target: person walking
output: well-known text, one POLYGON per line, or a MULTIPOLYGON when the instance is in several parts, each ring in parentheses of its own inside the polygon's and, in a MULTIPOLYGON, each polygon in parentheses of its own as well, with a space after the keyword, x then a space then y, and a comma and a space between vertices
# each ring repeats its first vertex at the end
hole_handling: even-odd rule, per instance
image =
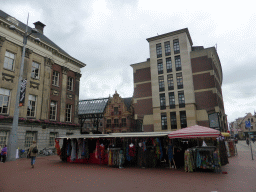
POLYGON ((5 145, 1 152, 2 162, 3 163, 5 163, 7 154, 7 145, 5 145))
POLYGON ((33 140, 33 144, 30 146, 28 154, 31 159, 31 165, 33 169, 34 167, 36 157, 36 155, 38 152, 38 147, 35 140, 34 142, 33 140))
POLYGON ((246 142, 249 147, 249 138, 247 136, 246 141, 246 142))

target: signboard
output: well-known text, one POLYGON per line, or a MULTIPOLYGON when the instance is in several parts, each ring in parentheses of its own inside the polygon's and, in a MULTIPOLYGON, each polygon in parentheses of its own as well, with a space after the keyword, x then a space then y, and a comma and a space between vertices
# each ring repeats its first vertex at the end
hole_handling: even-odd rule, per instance
POLYGON ((245 128, 250 128, 251 126, 251 122, 249 121, 245 121, 245 128))
POLYGON ((27 79, 23 79, 21 82, 20 98, 19 102, 19 106, 24 106, 25 100, 25 95, 26 89, 27 79))
POLYGON ((211 113, 213 114, 209 114, 209 118, 210 128, 219 128, 219 122, 218 113, 211 113))

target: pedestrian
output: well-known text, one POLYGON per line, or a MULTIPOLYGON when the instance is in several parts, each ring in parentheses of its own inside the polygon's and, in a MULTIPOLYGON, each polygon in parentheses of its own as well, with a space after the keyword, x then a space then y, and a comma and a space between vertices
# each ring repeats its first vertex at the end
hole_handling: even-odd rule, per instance
POLYGON ((253 143, 255 142, 254 136, 252 139, 253 143))
POLYGON ((5 163, 7 154, 7 145, 5 145, 1 152, 2 162, 3 163, 5 163))
POLYGON ((28 155, 31 159, 31 165, 33 169, 34 167, 36 157, 36 155, 38 152, 38 147, 35 140, 34 142, 33 140, 33 144, 30 146, 29 150, 28 155))
POLYGON ((246 142, 249 147, 249 138, 247 136, 246 141, 246 142))

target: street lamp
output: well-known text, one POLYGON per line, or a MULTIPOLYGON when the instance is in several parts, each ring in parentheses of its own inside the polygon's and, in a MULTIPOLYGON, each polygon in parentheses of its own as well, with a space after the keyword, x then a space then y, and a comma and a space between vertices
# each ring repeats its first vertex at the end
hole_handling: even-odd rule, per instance
MULTIPOLYGON (((8 143, 8 150, 7 159, 8 161, 12 161, 16 160, 17 139, 18 122, 19 118, 19 107, 20 95, 21 85, 23 73, 24 64, 25 50, 27 44, 27 40, 30 35, 38 32, 36 28, 32 29, 28 34, 28 18, 27 21, 26 30, 24 35, 18 31, 14 25, 10 25, 9 29, 10 28, 12 30, 16 30, 19 34, 23 35, 23 48, 22 53, 21 64, 20 68, 19 77, 18 81, 16 98, 14 114, 13 119, 12 129, 11 129, 9 138, 8 143)), ((35 41, 40 41, 40 39, 36 37, 35 41)))

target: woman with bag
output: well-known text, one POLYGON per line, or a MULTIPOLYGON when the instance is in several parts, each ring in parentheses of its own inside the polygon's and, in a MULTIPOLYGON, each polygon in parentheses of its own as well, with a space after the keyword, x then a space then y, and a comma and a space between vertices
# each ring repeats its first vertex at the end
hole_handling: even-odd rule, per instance
POLYGON ((36 144, 36 141, 33 141, 33 143, 30 147, 29 149, 28 156, 29 157, 31 158, 31 165, 33 169, 34 167, 36 157, 36 155, 38 152, 38 148, 36 144))
POLYGON ((5 163, 7 154, 7 145, 5 145, 1 152, 2 162, 5 163))

